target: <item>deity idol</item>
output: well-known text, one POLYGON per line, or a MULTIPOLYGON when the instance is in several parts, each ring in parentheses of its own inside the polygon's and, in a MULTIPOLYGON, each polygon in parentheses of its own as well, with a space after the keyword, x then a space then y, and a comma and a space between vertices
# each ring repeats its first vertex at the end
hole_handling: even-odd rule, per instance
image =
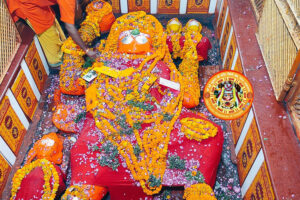
POLYGON ((198 59, 198 61, 208 60, 208 50, 212 48, 211 44, 208 38, 204 36, 202 36, 201 31, 202 31, 202 27, 201 23, 194 19, 190 19, 185 26, 185 27, 182 28, 182 24, 180 22, 177 18, 172 18, 172 19, 168 21, 167 28, 167 42, 170 53, 172 53, 173 58, 175 59, 179 57, 183 59, 186 54, 187 50, 192 46, 196 48, 198 59))
MULTIPOLYGON (((161 24, 154 17, 143 12, 135 12, 124 15, 116 20, 112 27, 104 46, 100 45, 99 50, 101 54, 92 67, 83 72, 83 76, 92 72, 97 73, 97 77, 86 84, 86 111, 89 113, 86 118, 84 126, 76 143, 71 150, 71 168, 72 172, 71 185, 105 187, 110 193, 110 199, 134 199, 145 198, 152 199, 152 195, 158 194, 164 186, 186 186, 186 199, 193 199, 192 192, 202 184, 214 185, 223 142, 222 130, 219 126, 198 114, 191 112, 183 107, 184 97, 187 93, 183 79, 173 63, 166 42, 166 35, 161 24)), ((191 60, 197 60, 196 52, 192 49, 187 52, 186 59, 191 60)), ((198 197, 202 195, 212 197, 210 192, 203 194, 199 191, 198 197)))
MULTIPOLYGON (((59 128, 65 131, 78 132, 79 136, 70 153, 71 167, 71 176, 70 185, 61 199, 83 198, 97 200, 104 196, 105 192, 109 191, 111 200, 148 198, 152 199, 166 186, 185 186, 184 198, 189 200, 196 199, 215 199, 212 188, 215 182, 217 170, 222 150, 223 140, 223 133, 221 127, 209 120, 201 114, 189 111, 184 105, 193 96, 187 88, 188 86, 172 61, 166 42, 166 35, 162 26, 155 17, 141 11, 123 15, 114 22, 109 35, 106 41, 102 41, 98 48, 100 56, 90 68, 83 70, 76 65, 82 65, 82 58, 78 51, 70 41, 65 47, 70 51, 63 67, 76 66, 82 77, 91 77, 95 75, 93 79, 84 80, 75 76, 63 69, 60 75, 60 86, 63 93, 76 92, 79 87, 85 88, 86 111, 87 113, 82 130, 72 127, 74 122, 66 121, 73 117, 68 115, 77 109, 76 105, 68 105, 58 102, 54 117, 58 117, 63 110, 64 116, 54 123, 59 128), (68 76, 72 77, 71 81, 66 84, 68 76), (64 120, 67 125, 62 127, 64 120)), ((195 63, 198 59, 196 50, 192 47, 186 53, 183 63, 195 63)))
POLYGON ((223 108, 226 109, 231 110, 229 109, 237 108, 239 105, 243 96, 242 89, 241 91, 240 86, 230 81, 227 81, 217 86, 215 93, 217 98, 217 104, 223 108))

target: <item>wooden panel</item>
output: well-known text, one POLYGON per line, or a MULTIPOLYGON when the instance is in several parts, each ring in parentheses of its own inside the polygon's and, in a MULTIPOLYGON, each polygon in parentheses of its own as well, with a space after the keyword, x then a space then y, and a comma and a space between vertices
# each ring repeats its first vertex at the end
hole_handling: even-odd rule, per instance
POLYGON ((0 58, 0 83, 1 83, 5 76, 20 45, 21 40, 20 37, 19 33, 14 23, 6 6, 6 1, 2 0, 0 0, 0 10, 1 10, 0 14, 1 18, 0 23, 0 34, 1 32, 0 47, 1 51, 0 58))
POLYGON ((1 128, 0 134, 5 141, 14 153, 15 153, 16 156, 18 152, 24 136, 26 132, 26 130, 11 106, 8 98, 5 96, 2 101, 0 105, 0 130, 1 128))
POLYGON ((231 125, 233 139, 235 146, 238 140, 238 138, 239 138, 243 128, 248 116, 249 112, 245 114, 241 117, 235 120, 232 120, 231 125))
POLYGON ((230 34, 231 24, 231 20, 229 12, 227 18, 225 25, 223 33, 222 40, 220 46, 221 59, 223 60, 227 45, 229 36, 230 34))
POLYGON ((250 0, 250 1, 252 5, 252 7, 254 11, 256 18, 257 21, 259 21, 259 19, 263 10, 263 8, 264 0, 250 0))
POLYGON ((240 56, 238 55, 236 63, 234 67, 234 70, 239 72, 243 73, 243 70, 241 62, 240 56))
POLYGON ((264 162, 261 167, 256 176, 245 195, 244 199, 248 200, 274 200, 275 198, 269 175, 265 162, 264 162))
POLYGON ((38 104, 38 102, 36 98, 24 73, 22 69, 21 69, 11 89, 14 95, 21 107, 25 114, 32 120, 33 118, 33 116, 38 104))
POLYGON ((235 35, 233 32, 230 43, 229 45, 230 45, 228 50, 225 62, 223 67, 225 68, 223 69, 228 69, 226 70, 230 69, 232 64, 236 49, 236 45, 237 47, 236 42, 235 35))
MULTIPOLYGON (((300 139, 300 83, 300 75, 299 71, 298 71, 292 83, 293 87, 292 86, 285 97, 285 102, 287 102, 288 108, 290 112, 293 123, 295 127, 296 133, 298 137, 299 141, 300 139)), ((300 51, 299 51, 297 56, 293 65, 298 66, 300 66, 300 51)))
POLYGON ((298 0, 287 0, 287 2, 291 10, 291 14, 292 12, 294 16, 298 22, 299 25, 300 23, 300 1, 298 0))
POLYGON ((150 1, 148 0, 128 0, 129 10, 129 12, 138 11, 144 11, 148 13, 150 12, 150 1))
POLYGON ((158 13, 161 14, 179 14, 179 10, 180 0, 159 0, 158 3, 158 13))
POLYGON ((239 152, 237 156, 238 165, 237 166, 239 174, 240 184, 241 185, 242 185, 258 153, 261 148, 261 144, 259 136, 259 132, 256 123, 255 119, 254 118, 250 126, 244 141, 239 152))
POLYGON ((228 3, 227 5, 227 0, 222 0, 224 1, 223 3, 223 7, 221 11, 219 22, 217 28, 217 36, 219 39, 222 31, 223 25, 225 18, 227 7, 228 3))
POLYGON ((188 0, 187 9, 187 13, 208 13, 210 2, 210 0, 188 0))
POLYGON ((25 61, 29 67, 29 69, 39 90, 41 93, 45 82, 47 78, 47 74, 41 60, 34 43, 33 41, 29 48, 28 52, 25 57, 25 61))
POLYGON ((7 161, 3 158, 3 157, 0 153, 0 197, 3 195, 1 195, 6 183, 9 173, 11 169, 11 168, 7 161))
POLYGON ((113 13, 120 13, 120 0, 111 0, 112 2, 112 7, 113 13))
POLYGON ((284 6, 284 8, 280 9, 281 5, 286 4, 286 1, 272 0, 266 0, 264 3, 264 10, 262 13, 259 23, 257 35, 257 39, 260 46, 261 50, 269 75, 273 88, 275 95, 277 100, 282 101, 285 94, 288 89, 285 84, 289 79, 293 80, 294 73, 290 73, 296 70, 298 68, 293 68, 293 64, 300 48, 300 27, 295 21, 293 24, 287 23, 285 16, 289 16, 291 14, 289 10, 289 6, 284 6), (291 32, 291 29, 295 29, 295 30, 291 32))

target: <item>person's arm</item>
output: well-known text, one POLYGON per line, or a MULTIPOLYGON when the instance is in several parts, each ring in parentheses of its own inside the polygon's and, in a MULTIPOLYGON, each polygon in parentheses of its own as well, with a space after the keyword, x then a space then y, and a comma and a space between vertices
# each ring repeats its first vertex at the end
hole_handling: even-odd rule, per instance
POLYGON ((67 23, 65 23, 65 26, 69 34, 75 43, 79 45, 83 50, 84 51, 85 51, 88 56, 94 59, 98 58, 97 57, 97 53, 94 51, 88 48, 82 40, 75 26, 75 25, 67 23))

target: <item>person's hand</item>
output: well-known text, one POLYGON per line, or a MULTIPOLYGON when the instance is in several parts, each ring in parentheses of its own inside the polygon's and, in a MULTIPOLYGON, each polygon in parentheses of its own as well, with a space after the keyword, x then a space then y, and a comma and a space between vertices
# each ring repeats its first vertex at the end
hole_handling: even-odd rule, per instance
POLYGON ((92 50, 93 49, 89 49, 86 51, 86 55, 93 59, 96 59, 97 57, 97 52, 92 50))

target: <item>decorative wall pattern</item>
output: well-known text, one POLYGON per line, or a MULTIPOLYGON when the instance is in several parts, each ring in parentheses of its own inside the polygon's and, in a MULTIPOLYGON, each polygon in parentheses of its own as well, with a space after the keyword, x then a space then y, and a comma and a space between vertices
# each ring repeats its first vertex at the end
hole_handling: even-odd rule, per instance
POLYGON ((244 199, 255 200, 274 200, 275 198, 271 183, 269 175, 266 164, 264 162, 261 167, 256 176, 253 182, 245 195, 244 199))
POLYGON ((258 153, 261 148, 261 144, 259 136, 259 131, 258 131, 255 119, 253 119, 245 138, 241 148, 237 156, 238 163, 237 167, 239 172, 240 184, 242 185, 252 165, 253 164, 258 153))
POLYGON ((237 49, 236 44, 235 34, 232 34, 231 38, 228 49, 227 48, 227 53, 226 58, 224 62, 224 69, 230 69, 230 68, 232 65, 235 53, 237 49))
POLYGON ((34 42, 32 42, 27 53, 25 57, 25 60, 27 64, 35 82, 37 86, 39 91, 42 92, 44 84, 48 77, 44 67, 42 63, 41 59, 37 50, 34 42))
POLYGON ((236 62, 234 66, 234 70, 239 72, 243 73, 243 70, 241 62, 240 56, 238 56, 236 62))
POLYGON ((221 9, 219 16, 219 18, 217 20, 217 28, 216 33, 217 31, 217 37, 220 38, 221 34, 221 33, 225 19, 226 14, 228 11, 227 12, 228 7, 227 4, 227 0, 223 0, 222 4, 220 9, 221 9))
POLYGON ((234 144, 236 144, 238 140, 243 128, 245 123, 248 116, 248 113, 246 113, 246 114, 239 118, 235 120, 232 120, 231 125, 232 133, 234 144))
POLYGON ((8 176, 11 169, 10 165, 8 163, 3 157, 0 153, 0 194, 1 194, 3 190, 8 176))
POLYGON ((210 2, 210 0, 188 0, 187 9, 187 13, 208 13, 210 2))
POLYGON ((148 13, 155 14, 208 14, 206 13, 212 14, 214 13, 218 0, 111 0, 112 4, 113 12, 117 14, 120 13, 126 13, 134 11, 144 11, 148 13))
POLYGON ((112 8, 114 13, 120 13, 121 12, 120 9, 120 0, 111 0, 112 2, 112 8))
POLYGON ((128 6, 129 12, 136 11, 145 11, 147 13, 151 12, 150 11, 150 4, 149 0, 128 0, 128 6))
POLYGON ((179 10, 180 0, 159 0, 158 3, 158 13, 161 14, 178 14, 179 12, 179 10))
POLYGON ((36 98, 24 73, 22 69, 21 69, 11 89, 15 97, 16 98, 25 114, 32 120, 33 118, 33 116, 38 104, 38 102, 36 98))
POLYGON ((228 39, 230 34, 231 28, 231 21, 230 14, 228 13, 225 24, 223 28, 223 33, 220 38, 221 43, 220 44, 220 48, 221 58, 223 61, 225 53, 227 45, 228 39))
POLYGON ((0 105, 0 127, 1 131, 0 134, 12 151, 17 155, 24 136, 26 132, 26 130, 15 112, 11 106, 9 99, 5 96, 0 105))

